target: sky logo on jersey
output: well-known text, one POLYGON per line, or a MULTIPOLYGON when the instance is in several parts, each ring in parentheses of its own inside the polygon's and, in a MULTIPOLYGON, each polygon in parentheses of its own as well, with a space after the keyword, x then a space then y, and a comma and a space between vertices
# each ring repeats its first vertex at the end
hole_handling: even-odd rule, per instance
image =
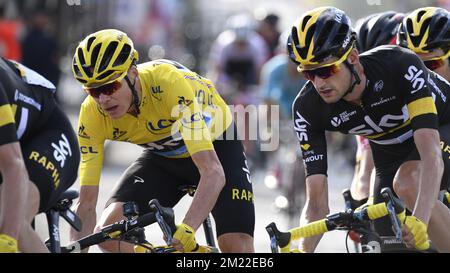
POLYGON ((423 88, 425 84, 425 80, 423 77, 419 77, 424 73, 422 69, 420 70, 416 67, 412 65, 408 67, 408 73, 404 75, 405 78, 411 82, 413 90, 412 89, 411 94, 413 94, 423 88))
POLYGON ((53 154, 55 159, 61 164, 61 168, 63 168, 65 164, 66 159, 72 155, 70 144, 67 138, 64 134, 60 134, 62 139, 57 142, 59 143, 53 143, 52 141, 51 145, 54 149, 54 153, 53 154))
POLYGON ((303 118, 297 110, 296 112, 296 118, 294 122, 294 130, 296 131, 299 141, 308 141, 308 136, 306 132, 306 124, 310 125, 310 123, 303 118))
POLYGON ((378 123, 378 124, 369 117, 368 115, 364 116, 364 120, 366 123, 353 128, 348 131, 349 134, 362 135, 362 136, 371 135, 375 133, 382 133, 387 131, 386 128, 389 129, 397 127, 402 125, 406 123, 409 119, 408 109, 405 104, 402 108, 402 115, 397 115, 387 114, 383 116, 378 123))

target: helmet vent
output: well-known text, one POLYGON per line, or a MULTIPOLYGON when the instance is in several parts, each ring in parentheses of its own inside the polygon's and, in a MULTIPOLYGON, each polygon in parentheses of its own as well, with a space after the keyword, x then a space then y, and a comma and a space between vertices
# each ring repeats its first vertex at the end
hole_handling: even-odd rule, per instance
POLYGON ((81 65, 81 67, 85 73, 88 77, 92 77, 92 69, 86 66, 86 62, 84 58, 83 52, 81 48, 78 48, 78 53, 79 61, 81 65))
MULTIPOLYGON (((97 62, 98 57, 101 46, 101 44, 97 44, 93 49, 92 51, 91 58, 91 65, 95 66, 95 65, 97 62)), ((99 73, 102 71, 98 70, 98 74, 99 73)), ((92 77, 92 73, 91 75, 88 77, 92 77)))
POLYGON ((90 51, 91 46, 94 41, 96 38, 97 37, 92 37, 88 39, 87 44, 87 51, 90 51))
POLYGON ((102 80, 108 77, 115 72, 117 72, 113 70, 109 70, 104 73, 100 75, 95 79, 99 80, 102 80))
POLYGON ((313 17, 309 15, 305 17, 302 23, 302 27, 301 25, 302 31, 304 31, 307 23, 307 22, 313 17))
MULTIPOLYGON (((410 36, 412 44, 417 47, 420 45, 421 41, 423 38, 425 34, 425 33, 429 27, 431 20, 431 18, 427 18, 423 23, 418 36, 410 36)), ((427 34, 430 35, 430 34, 431 33, 427 34)), ((429 38, 428 36, 427 40, 429 38)))
POLYGON ((131 50, 131 46, 127 44, 125 44, 122 48, 122 49, 115 61, 113 65, 113 67, 124 64, 130 55, 131 50))
POLYGON ((423 10, 419 12, 417 18, 417 20, 419 23, 422 17, 426 12, 427 11, 423 10))
MULTIPOLYGON (((332 21, 327 21, 326 23, 317 37, 317 39, 314 43, 317 51, 320 51, 322 46, 324 45, 327 39, 327 38, 331 37, 329 35, 331 32, 333 28, 334 22, 332 21)), ((312 33, 314 33, 313 31, 312 33)))
POLYGON ((306 40, 307 42, 304 48, 298 48, 299 55, 300 55, 302 59, 306 59, 307 57, 308 52, 310 47, 312 43, 311 43, 307 41, 311 41, 313 37, 315 30, 316 26, 315 24, 310 28, 309 28, 306 34, 305 42, 306 40))
POLYGON ((100 73, 106 69, 111 61, 112 58, 118 46, 118 42, 116 41, 112 41, 114 42, 109 43, 103 55, 98 69, 99 73, 100 73))

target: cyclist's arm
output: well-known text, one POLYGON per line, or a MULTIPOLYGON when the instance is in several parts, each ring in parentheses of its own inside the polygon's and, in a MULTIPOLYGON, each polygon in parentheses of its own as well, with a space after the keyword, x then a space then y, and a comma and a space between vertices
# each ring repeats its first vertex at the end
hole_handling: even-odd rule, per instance
MULTIPOLYGON (((301 217, 301 226, 313 221, 321 219, 325 217, 329 211, 328 202, 327 175, 327 157, 325 131, 315 124, 320 123, 321 118, 316 111, 312 111, 311 107, 317 107, 314 102, 308 101, 312 98, 306 95, 302 97, 297 97, 293 105, 293 111, 294 128, 300 143, 306 175, 306 202, 301 217)), ((315 236, 315 237, 304 239, 300 241, 300 249, 309 252, 313 252, 322 236, 315 236)), ((310 84, 305 87, 309 88, 310 84)))
POLYGON ((80 233, 73 229, 70 230, 70 237, 71 241, 75 241, 92 233, 96 223, 96 206, 98 198, 100 177, 103 161, 103 147, 105 139, 104 133, 105 129, 101 124, 95 122, 96 109, 89 107, 86 100, 81 107, 78 128, 78 140, 80 147, 81 156, 80 171, 80 195, 74 206, 74 211, 80 218, 83 224, 80 233))
POLYGON ((413 213, 413 215, 422 220, 426 224, 428 225, 431 216, 431 212, 439 192, 441 179, 444 169, 444 165, 441 154, 439 132, 434 129, 423 128, 415 131, 414 134, 414 141, 419 152, 421 160, 420 186, 416 203, 413 213))
MULTIPOLYGON (((72 228, 70 230, 70 240, 75 241, 80 239, 92 233, 95 227, 97 218, 96 211, 96 206, 98 198, 99 186, 80 186, 80 191, 79 198, 76 202, 73 208, 74 212, 77 214, 82 222, 82 228, 80 232, 78 232, 72 228)), ((87 253, 88 249, 85 250, 87 253)))
POLYGON ((414 132, 414 140, 421 158, 421 173, 419 183, 419 191, 413 214, 426 224, 428 224, 431 212, 434 202, 437 198, 443 171, 443 166, 438 129, 438 118, 436 106, 432 98, 432 95, 428 81, 429 76, 429 72, 418 56, 407 50, 403 50, 403 54, 399 55, 401 59, 399 70, 400 74, 397 82, 400 95, 404 97, 407 106, 412 128, 414 132))
POLYGON ((21 222, 25 217, 25 207, 29 180, 27 170, 23 160, 20 145, 17 138, 14 114, 11 108, 3 86, 0 83, 0 173, 3 179, 3 183, 0 187, 1 188, 0 205, 0 214, 2 214, 3 221, 0 222, 0 233, 4 233, 16 239, 18 238, 21 222))
POLYGON ((361 200, 369 197, 370 193, 371 174, 374 168, 374 164, 371 150, 367 143, 365 143, 369 141, 366 139, 358 139, 361 137, 357 136, 358 148, 356 159, 355 169, 354 176, 352 181, 351 190, 352 197, 356 200, 361 200))
MULTIPOLYGON (((176 118, 178 124, 176 129, 180 131, 189 153, 198 169, 201 176, 197 190, 192 203, 183 222, 196 230, 212 209, 225 183, 225 178, 222 166, 215 152, 210 131, 204 120, 204 115, 202 107, 198 102, 193 87, 183 78, 178 75, 174 74, 175 81, 165 89, 172 91, 168 95, 165 102, 167 109, 171 109, 171 115, 176 118), (186 100, 182 104, 179 101, 182 96, 186 100)), ((221 122, 219 119, 214 122, 221 122)))
POLYGON ((200 180, 194 197, 191 205, 183 221, 186 224, 197 230, 208 214, 213 208, 221 191, 225 184, 225 178, 224 171, 215 151, 213 150, 199 152, 191 156, 200 173, 200 180))
MULTIPOLYGON (((302 213, 300 221, 300 226, 302 226, 317 220, 324 219, 329 212, 328 200, 328 196, 327 177, 322 174, 317 174, 306 177, 306 201, 302 213)), ((319 242, 323 235, 319 235, 313 237, 301 239, 299 243, 299 248, 306 252, 314 252, 319 242)))
POLYGON ((1 186, 1 194, 0 198, 1 202, 2 222, 0 228, 0 233, 6 234, 18 240, 18 238, 20 228, 25 218, 25 214, 29 181, 28 173, 23 160, 19 142, 13 142, 1 145, 0 146, 0 172, 3 179, 3 183, 1 186))

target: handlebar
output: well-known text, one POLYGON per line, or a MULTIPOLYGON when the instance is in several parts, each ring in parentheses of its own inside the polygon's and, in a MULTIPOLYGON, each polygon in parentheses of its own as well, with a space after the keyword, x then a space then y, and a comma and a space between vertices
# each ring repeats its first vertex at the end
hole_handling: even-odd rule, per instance
POLYGON ((383 188, 381 192, 384 202, 377 204, 364 207, 356 211, 349 209, 344 212, 341 212, 329 215, 325 218, 317 221, 312 222, 304 226, 292 229, 287 232, 283 232, 279 231, 275 223, 270 224, 265 228, 269 234, 271 242, 271 249, 273 253, 278 253, 278 247, 283 248, 287 247, 291 241, 323 234, 323 233, 337 229, 342 230, 352 230, 366 222, 370 221, 389 215, 393 225, 397 239, 401 239, 401 225, 397 215, 402 213, 405 209, 404 204, 397 198, 395 198, 392 192, 389 188, 383 188))
POLYGON ((176 229, 174 222, 174 213, 172 208, 162 207, 156 199, 154 199, 149 202, 149 207, 153 211, 133 219, 119 221, 105 227, 98 232, 87 236, 71 244, 63 249, 62 252, 78 252, 86 248, 121 236, 138 228, 143 228, 152 224, 158 222, 165 235, 171 238, 176 229))
POLYGON ((157 199, 154 199, 149 202, 149 206, 152 212, 154 213, 156 221, 157 221, 165 237, 167 245, 172 245, 173 237, 173 235, 176 231, 176 226, 174 222, 174 213, 172 209, 169 211, 165 210, 168 208, 162 208, 157 199))

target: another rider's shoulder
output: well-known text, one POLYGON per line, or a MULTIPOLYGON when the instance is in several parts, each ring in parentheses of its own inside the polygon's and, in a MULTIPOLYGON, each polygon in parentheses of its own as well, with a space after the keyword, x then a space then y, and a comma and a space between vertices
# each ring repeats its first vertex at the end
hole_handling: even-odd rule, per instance
POLYGON ((403 61, 407 61, 413 59, 418 59, 418 56, 414 52, 409 49, 395 45, 383 45, 374 48, 359 55, 362 60, 369 59, 375 60, 383 62, 390 63, 388 67, 392 67, 392 65, 403 61))

